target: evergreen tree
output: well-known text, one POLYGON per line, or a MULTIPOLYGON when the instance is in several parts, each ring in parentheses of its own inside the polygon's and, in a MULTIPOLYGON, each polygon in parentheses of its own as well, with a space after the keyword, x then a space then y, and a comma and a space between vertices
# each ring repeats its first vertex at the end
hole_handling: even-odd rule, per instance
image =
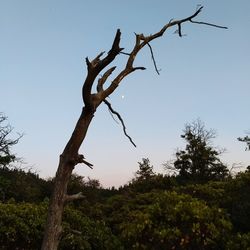
POLYGON ((153 167, 154 166, 150 165, 150 160, 148 158, 144 158, 143 157, 142 162, 138 162, 139 165, 139 169, 136 173, 136 177, 137 175, 136 179, 139 180, 146 180, 155 175, 155 173, 153 171, 153 167))
POLYGON ((173 164, 175 169, 178 170, 178 177, 180 180, 196 182, 206 182, 210 180, 220 180, 225 178, 228 174, 228 170, 226 166, 220 161, 219 156, 221 153, 219 150, 213 147, 211 141, 215 136, 214 130, 206 130, 203 123, 199 120, 185 126, 184 133, 181 137, 187 142, 185 150, 178 150, 175 155, 176 155, 176 159, 173 164))

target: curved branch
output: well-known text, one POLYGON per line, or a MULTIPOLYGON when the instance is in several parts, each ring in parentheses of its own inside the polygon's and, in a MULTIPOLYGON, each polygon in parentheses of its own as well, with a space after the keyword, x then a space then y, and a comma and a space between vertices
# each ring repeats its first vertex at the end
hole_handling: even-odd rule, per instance
POLYGON ((144 67, 133 67, 131 68, 126 68, 120 72, 116 78, 115 78, 107 89, 103 91, 102 95, 104 99, 103 101, 111 94, 112 94, 117 87, 118 87, 120 82, 128 75, 133 72, 137 70, 146 70, 146 68, 144 67))
POLYGON ((124 122, 120 114, 112 108, 111 103, 110 103, 106 100, 104 100, 104 102, 108 107, 111 113, 117 116, 117 117, 121 123, 123 128, 123 131, 125 135, 133 145, 135 148, 136 146, 136 145, 133 141, 131 137, 127 134, 126 129, 125 123, 124 122))
POLYGON ((150 50, 152 61, 153 59, 154 68, 155 66, 155 71, 156 71, 158 75, 160 75, 159 70, 158 70, 154 56, 153 50, 151 45, 148 43, 147 44, 150 50))
POLYGON ((112 73, 116 68, 116 66, 113 67, 107 70, 104 74, 98 81, 97 88, 97 92, 99 92, 103 91, 103 86, 107 79, 112 73))

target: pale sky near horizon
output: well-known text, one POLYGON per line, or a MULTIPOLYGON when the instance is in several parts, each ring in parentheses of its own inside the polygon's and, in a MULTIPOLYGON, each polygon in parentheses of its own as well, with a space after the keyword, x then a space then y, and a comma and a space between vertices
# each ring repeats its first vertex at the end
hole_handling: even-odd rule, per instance
MULTIPOLYGON (((142 157, 148 157, 158 173, 162 171, 162 163, 172 158, 176 148, 185 147, 180 137, 185 124, 199 118, 205 123, 207 129, 214 128, 217 132, 217 137, 213 144, 228 149, 222 158, 230 168, 233 163, 240 163, 244 166, 248 165, 250 160, 250 152, 244 151, 245 145, 237 141, 237 137, 244 136, 246 131, 250 131, 250 118, 249 114, 250 100, 250 48, 250 0, 215 0, 185 1, 181 0, 169 1, 130 0, 126 1, 109 0, 105 1, 57 0, 0 0, 0 30, 1 34, 0 45, 1 54, 0 61, 0 84, 1 90, 0 111, 7 115, 10 123, 17 132, 24 132, 25 136, 13 150, 43 178, 54 176, 58 162, 58 158, 71 134, 82 108, 81 87, 86 75, 85 57, 93 58, 100 52, 109 50, 117 28, 121 28, 122 36, 121 45, 128 53, 134 43, 134 32, 148 34, 156 32, 171 19, 180 19, 189 16, 195 12, 197 5, 201 4, 205 7, 196 20, 228 26, 228 30, 187 23, 182 26, 184 37, 180 38, 174 33, 175 29, 170 29, 163 37, 152 43, 157 64, 161 74, 156 75, 149 51, 146 47, 137 59, 135 65, 147 67, 146 71, 136 72, 124 80, 119 88, 110 99, 114 107, 123 117, 129 134, 134 140, 138 147, 134 148, 123 134, 121 126, 114 122, 105 106, 100 107, 96 114, 81 151, 94 166, 93 170, 81 165, 76 167, 76 173, 98 179, 105 186, 119 186, 129 181, 137 169, 142 157)), ((117 61, 118 71, 126 56, 121 54, 117 61)))

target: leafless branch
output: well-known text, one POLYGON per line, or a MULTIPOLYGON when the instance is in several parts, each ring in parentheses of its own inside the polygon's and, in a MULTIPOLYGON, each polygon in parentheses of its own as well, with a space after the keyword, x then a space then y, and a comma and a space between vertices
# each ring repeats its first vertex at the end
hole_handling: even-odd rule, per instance
POLYGON ((89 167, 89 168, 93 169, 93 164, 92 164, 85 160, 85 157, 83 155, 79 154, 77 160, 76 159, 76 164, 83 163, 89 167))
POLYGON ((152 61, 153 59, 154 66, 156 71, 158 75, 160 75, 159 70, 158 70, 154 56, 153 50, 151 45, 148 43, 147 44, 150 50, 152 61))
POLYGON ((111 116, 114 121, 118 124, 120 123, 115 119, 114 114, 110 111, 112 110, 108 109, 111 116))
MULTIPOLYGON (((116 123, 118 123, 115 118, 114 115, 116 115, 120 121, 123 127, 123 129, 125 136, 129 138, 130 142, 136 147, 136 146, 129 135, 126 132, 126 128, 123 120, 121 116, 118 112, 113 109, 111 103, 109 102, 105 99, 103 102, 108 106, 108 109, 111 115, 111 116, 116 123)), ((105 72, 103 76, 98 80, 97 91, 98 93, 103 92, 103 85, 107 79, 112 73, 114 71, 115 67, 113 67, 111 68, 105 72)), ((139 69, 144 69, 143 67, 139 69)))
POLYGON ((107 79, 112 73, 116 68, 115 66, 107 70, 104 74, 98 81, 97 88, 97 92, 99 92, 103 91, 103 86, 107 79))
POLYGON ((117 116, 117 117, 121 123, 123 128, 123 131, 125 135, 130 141, 133 145, 135 148, 136 146, 136 145, 133 141, 131 137, 127 134, 126 129, 125 123, 124 122, 121 116, 118 112, 113 109, 111 103, 106 100, 104 100, 104 102, 108 107, 111 113, 117 116))
POLYGON ((88 67, 88 71, 86 79, 83 85, 82 94, 83 100, 86 108, 91 109, 92 109, 94 104, 93 101, 91 93, 92 87, 97 76, 104 68, 112 62, 115 58, 123 49, 119 47, 120 40, 121 34, 120 30, 118 29, 115 36, 112 47, 105 57, 102 60, 101 57, 103 56, 104 52, 100 53, 96 58, 91 61, 90 62, 88 58, 86 58, 86 62, 88 67))
MULTIPOLYGON (((133 63, 138 53, 144 46, 149 44, 149 43, 155 39, 160 37, 164 34, 167 29, 173 26, 178 26, 178 33, 181 38, 182 34, 181 25, 186 22, 197 22, 192 20, 202 11, 203 7, 201 6, 202 7, 198 8, 194 14, 186 18, 179 20, 173 21, 175 20, 170 20, 160 31, 148 36, 144 36, 143 34, 134 34, 136 35, 135 44, 131 52, 130 53, 126 53, 128 56, 127 62, 125 67, 112 82, 109 87, 105 90, 104 91, 104 96, 103 94, 104 99, 112 93, 118 86, 122 79, 134 71, 133 63)), ((210 25, 211 26, 219 28, 225 28, 225 27, 217 25, 211 24, 210 25)), ((208 23, 202 23, 202 22, 200 24, 208 25, 210 24, 208 23)), ((152 52, 151 50, 151 54, 152 56, 152 52)), ((153 60, 154 62, 155 64, 155 60, 153 60)))
MULTIPOLYGON (((117 31, 112 47, 105 58, 101 59, 105 52, 100 53, 96 58, 91 61, 87 58, 86 62, 88 66, 88 74, 85 82, 83 86, 83 99, 86 106, 93 106, 93 98, 91 98, 91 90, 96 77, 100 72, 103 69, 113 61, 118 54, 124 54, 128 56, 126 64, 124 68, 114 79, 106 90, 99 91, 100 95, 98 97, 97 106, 111 94, 118 86, 121 81, 128 75, 138 69, 146 69, 143 67, 133 67, 134 61, 138 53, 145 45, 149 46, 152 58, 157 74, 159 74, 159 71, 157 67, 152 48, 150 42, 157 38, 161 37, 167 29, 173 26, 177 26, 179 28, 177 30, 180 37, 182 37, 182 24, 186 22, 190 22, 200 24, 212 26, 218 28, 226 28, 226 27, 205 22, 194 21, 193 19, 202 11, 203 7, 201 6, 196 10, 194 14, 186 18, 179 20, 171 20, 159 31, 153 34, 148 36, 144 36, 143 34, 136 34, 135 44, 131 52, 129 53, 122 52, 123 49, 119 47, 121 33, 119 29, 117 31)), ((108 76, 112 73, 114 69, 110 69, 102 80, 102 85, 106 81, 108 76)), ((99 87, 101 85, 98 83, 99 87)))
POLYGON ((228 29, 228 27, 224 26, 217 25, 205 22, 195 21, 194 22, 191 18, 190 21, 192 23, 198 24, 211 26, 217 28, 228 29))
POLYGON ((110 111, 118 117, 120 121, 122 121, 116 113, 112 112, 112 107, 107 104, 108 103, 106 99, 109 95, 113 93, 115 89, 119 86, 120 82, 127 76, 133 72, 137 70, 145 70, 145 67, 136 67, 133 65, 135 59, 137 55, 145 45, 149 46, 150 51, 156 72, 160 74, 156 64, 156 62, 151 44, 150 43, 154 40, 164 35, 165 31, 170 27, 177 26, 177 31, 180 37, 182 37, 182 24, 186 22, 191 22, 191 23, 207 25, 218 28, 226 28, 226 27, 205 22, 194 21, 193 19, 202 11, 203 7, 201 6, 196 10, 194 14, 186 18, 178 20, 170 20, 167 24, 163 26, 161 30, 151 35, 147 36, 143 34, 135 34, 135 43, 130 53, 122 52, 123 48, 120 48, 120 43, 121 33, 119 29, 117 31, 111 49, 103 59, 101 57, 105 54, 102 51, 96 58, 91 61, 86 57, 86 61, 88 68, 88 73, 84 84, 82 93, 83 95, 83 99, 86 108, 94 111, 99 106, 101 102, 105 102, 106 105, 108 105, 110 111), (102 88, 104 84, 115 69, 115 67, 112 67, 106 71, 102 77, 98 80, 97 87, 97 93, 91 93, 92 87, 95 80, 98 74, 107 66, 112 62, 118 54, 124 54, 128 56, 124 67, 110 83, 106 89, 102 88))
POLYGON ((130 53, 122 52, 120 52, 120 54, 124 54, 125 55, 130 56, 130 53))

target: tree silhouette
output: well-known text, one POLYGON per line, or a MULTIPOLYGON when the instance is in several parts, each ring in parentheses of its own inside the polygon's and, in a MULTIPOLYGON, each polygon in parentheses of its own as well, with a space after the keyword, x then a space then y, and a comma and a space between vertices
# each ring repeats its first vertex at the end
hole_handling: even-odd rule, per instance
POLYGON ((135 59, 140 51, 146 46, 150 47, 151 54, 154 61, 154 56, 150 42, 162 36, 167 29, 176 26, 179 36, 182 37, 182 24, 188 22, 195 24, 207 25, 220 28, 227 28, 212 24, 193 20, 202 10, 201 6, 194 14, 186 18, 179 20, 170 20, 167 24, 163 26, 161 30, 151 35, 147 36, 143 34, 135 34, 135 43, 131 52, 127 53, 120 46, 121 33, 118 28, 111 48, 107 54, 102 52, 92 60, 86 59, 87 68, 88 72, 82 90, 82 96, 84 104, 82 111, 71 136, 60 157, 59 164, 55 179, 53 192, 50 201, 48 214, 44 237, 42 246, 42 250, 53 250, 57 249, 62 229, 61 225, 63 210, 65 203, 72 200, 82 198, 82 193, 71 195, 67 195, 67 187, 72 171, 77 164, 83 163, 92 168, 92 164, 87 161, 83 155, 79 153, 79 149, 83 142, 87 133, 90 124, 98 107, 102 103, 106 104, 111 112, 119 119, 123 126, 123 131, 135 147, 135 144, 126 132, 126 128, 122 117, 112 108, 111 104, 107 99, 117 88, 124 78, 134 72, 140 70, 145 70, 145 67, 134 65, 135 59), (104 86, 111 74, 115 72, 116 66, 108 67, 115 60, 118 55, 123 55, 127 56, 124 68, 116 74, 116 75, 105 89, 104 86), (97 81, 96 88, 96 92, 93 92, 94 84, 97 78, 104 69, 104 73, 97 81))
POLYGON ((18 136, 14 139, 11 138, 11 134, 13 130, 13 128, 7 123, 7 117, 1 113, 0 114, 0 167, 5 167, 9 165, 11 163, 16 161, 17 159, 15 155, 11 152, 11 148, 18 143, 22 135, 18 134, 18 136))
POLYGON ((150 165, 150 160, 148 158, 144 158, 143 157, 142 162, 138 162, 139 166, 139 170, 137 171, 136 172, 136 179, 141 180, 146 180, 155 175, 155 173, 153 171, 153 167, 154 166, 150 165))
POLYGON ((225 178, 228 174, 228 170, 226 166, 220 161, 219 156, 221 153, 220 151, 212 146, 211 141, 215 136, 215 132, 212 130, 206 130, 203 123, 199 120, 192 123, 185 126, 184 133, 181 137, 187 142, 185 150, 177 150, 176 155, 176 159, 173 164, 175 169, 179 171, 178 176, 181 181, 202 182, 206 182, 210 180, 220 180, 225 178))

